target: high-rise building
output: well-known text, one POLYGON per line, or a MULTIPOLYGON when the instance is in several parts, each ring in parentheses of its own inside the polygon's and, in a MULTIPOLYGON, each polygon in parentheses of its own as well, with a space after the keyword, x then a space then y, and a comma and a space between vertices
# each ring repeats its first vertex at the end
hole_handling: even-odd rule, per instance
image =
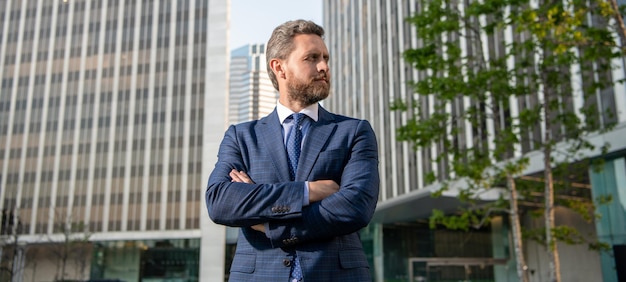
MULTIPOLYGON (((228 102, 229 107, 228 118, 228 125, 241 123, 253 120, 257 120, 271 113, 275 108, 278 98, 278 93, 274 88, 270 79, 267 73, 265 50, 265 44, 247 44, 231 51, 229 83, 230 83, 228 102)), ((226 227, 225 248, 225 269, 228 273, 230 268, 235 251, 239 228, 230 227, 226 227)), ((225 273, 226 277, 230 274, 225 273)))
MULTIPOLYGON (((331 95, 326 101, 326 106, 333 112, 370 120, 376 133, 379 144, 381 187, 379 203, 371 225, 361 233, 364 245, 370 251, 375 281, 385 281, 412 277, 419 272, 424 275, 459 274, 455 279, 465 280, 469 269, 476 275, 485 274, 482 279, 497 281, 517 281, 513 251, 509 236, 506 217, 497 218, 488 229, 479 230, 468 234, 428 228, 428 219, 432 209, 453 210, 459 203, 453 195, 434 198, 429 197, 437 186, 424 180, 430 171, 446 168, 436 167, 431 160, 439 153, 438 148, 413 150, 411 143, 396 141, 396 129, 410 118, 406 112, 391 111, 390 106, 395 99, 411 100, 416 95, 408 82, 423 79, 426 74, 417 71, 403 59, 403 51, 419 47, 415 30, 406 19, 417 12, 421 2, 413 0, 392 1, 354 0, 340 1, 324 0, 323 5, 324 26, 326 30, 326 40, 331 56, 331 95)), ((618 124, 613 130, 593 137, 594 142, 610 142, 610 152, 605 156, 606 166, 602 173, 591 170, 582 173, 588 174, 587 183, 582 183, 583 194, 612 195, 621 201, 599 207, 598 212, 605 215, 594 224, 585 222, 563 207, 557 208, 557 221, 566 222, 584 234, 590 234, 611 245, 614 257, 587 250, 585 246, 560 245, 563 281, 584 280, 596 280, 602 276, 605 281, 615 281, 615 269, 626 256, 626 209, 624 204, 626 197, 625 161, 626 142, 623 137, 626 133, 626 90, 623 84, 617 84, 614 88, 597 94, 599 107, 607 108, 616 115, 611 116, 601 110, 605 119, 611 119, 618 124)), ((528 270, 536 281, 547 280, 548 267, 544 247, 528 240, 524 250, 528 257, 528 270)), ((531 154, 531 162, 525 173, 530 175, 543 172, 542 154, 531 154)), ((616 81, 624 77, 624 60, 615 60, 614 65, 621 66, 612 73, 616 81)), ((525 214, 523 225, 541 225, 525 214)), ((532 144, 524 144, 518 154, 533 151, 532 144)), ((490 38, 491 48, 500 48, 501 41, 490 38)), ((523 100, 515 102, 515 108, 524 108, 523 100)), ((573 75, 572 79, 579 82, 585 78, 573 75)), ((601 152, 595 152, 590 157, 599 157, 601 152)), ((512 38, 512 34, 504 34, 505 38, 512 38)))
POLYGON ((278 93, 273 87, 272 83, 267 74, 265 51, 265 44, 250 44, 235 49, 231 51, 230 72, 229 107, 229 125, 252 120, 256 120, 267 115, 272 112, 275 107, 278 97, 278 93))
POLYGON ((226 118, 228 59, 227 32, 230 2, 210 0, 86 0, 31 1, 0 0, 0 207, 3 211, 2 232, 2 265, 13 269, 12 273, 3 272, 0 281, 12 276, 13 281, 88 280, 117 279, 127 281, 176 278, 180 281, 223 281, 224 261, 224 228, 210 223, 204 205, 204 192, 209 171, 214 165, 226 118))

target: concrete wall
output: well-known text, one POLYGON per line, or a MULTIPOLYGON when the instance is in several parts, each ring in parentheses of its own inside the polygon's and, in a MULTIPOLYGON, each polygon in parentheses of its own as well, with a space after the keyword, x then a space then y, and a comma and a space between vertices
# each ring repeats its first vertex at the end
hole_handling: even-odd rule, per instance
POLYGON ((69 254, 66 260, 65 275, 61 274, 61 263, 64 252, 61 245, 43 244, 39 245, 29 245, 25 246, 25 256, 24 260, 23 277, 16 281, 41 282, 48 282, 55 281, 55 279, 76 280, 80 281, 89 279, 92 254, 92 248, 90 244, 85 244, 80 246, 74 245, 67 253, 69 254))
MULTIPOLYGON (((574 282, 602 281, 600 259, 600 254, 595 251, 589 250, 586 244, 578 245, 568 245, 560 242, 557 246, 559 252, 561 271, 561 281, 574 282)), ((545 247, 531 240, 525 240, 526 260, 529 267, 529 277, 531 282, 536 282, 549 281, 549 262, 545 247)), ((584 236, 595 238, 596 234, 595 226, 593 222, 590 223, 586 222, 575 212, 565 208, 557 207, 556 212, 556 225, 567 225, 575 228, 584 236)), ((524 225, 525 228, 540 228, 543 224, 543 218, 532 218, 526 214, 524 225)))

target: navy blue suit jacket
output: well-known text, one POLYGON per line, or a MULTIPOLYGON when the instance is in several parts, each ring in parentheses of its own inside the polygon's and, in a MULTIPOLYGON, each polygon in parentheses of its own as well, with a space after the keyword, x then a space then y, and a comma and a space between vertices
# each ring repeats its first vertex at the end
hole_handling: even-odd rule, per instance
POLYGON ((247 122, 229 127, 220 146, 217 163, 209 178, 206 200, 210 218, 216 223, 240 228, 235 256, 231 268, 230 281, 288 281, 290 271, 289 262, 295 253, 300 259, 305 281, 371 281, 368 264, 357 232, 369 223, 375 209, 379 193, 378 152, 376 138, 370 124, 366 121, 333 114, 319 107, 319 120, 311 123, 304 141, 295 181, 290 181, 287 156, 283 140, 282 128, 276 110, 268 116, 256 121, 247 122), (303 207, 304 181, 333 180, 340 185, 340 190, 321 201, 303 207), (229 173, 232 169, 244 170, 256 184, 231 182, 229 173), (266 234, 253 230, 250 226, 265 223, 268 228, 266 234))

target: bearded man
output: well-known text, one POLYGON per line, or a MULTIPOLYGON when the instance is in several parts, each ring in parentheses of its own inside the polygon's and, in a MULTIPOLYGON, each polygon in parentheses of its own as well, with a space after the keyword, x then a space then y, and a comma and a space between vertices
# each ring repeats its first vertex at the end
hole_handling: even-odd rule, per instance
POLYGON ((206 199, 209 216, 215 223, 240 228, 235 256, 231 266, 229 281, 372 281, 367 260, 357 231, 368 225, 375 209, 379 193, 378 152, 376 138, 369 122, 330 113, 317 103, 329 96, 330 83, 328 50, 323 40, 324 29, 311 21, 297 20, 284 23, 274 30, 267 44, 266 52, 268 72, 274 86, 280 92, 277 106, 271 114, 259 120, 247 122, 229 127, 220 146, 216 165, 209 178, 206 199))

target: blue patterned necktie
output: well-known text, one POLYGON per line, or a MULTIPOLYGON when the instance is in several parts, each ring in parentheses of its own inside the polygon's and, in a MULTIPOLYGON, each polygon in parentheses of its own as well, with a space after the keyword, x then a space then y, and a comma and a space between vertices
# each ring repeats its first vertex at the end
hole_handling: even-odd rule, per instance
MULTIPOLYGON (((295 113, 291 115, 294 121, 289 134, 287 140, 286 144, 289 162, 289 169, 291 180, 295 180, 296 173, 299 159, 301 151, 302 135, 301 127, 303 119, 305 115, 301 113, 295 113)), ((290 282, 295 282, 303 280, 303 276, 300 264, 299 258, 296 256, 294 259, 291 271, 290 278, 290 282)))
POLYGON ((291 180, 295 180, 296 173, 301 150, 302 134, 301 123, 305 114, 299 113, 295 113, 291 115, 294 121, 291 130, 287 139, 287 144, 286 144, 289 161, 289 169, 291 180))
POLYGON ((300 262, 298 257, 295 257, 292 269, 291 268, 290 282, 298 282, 303 280, 303 275, 301 269, 300 262))

